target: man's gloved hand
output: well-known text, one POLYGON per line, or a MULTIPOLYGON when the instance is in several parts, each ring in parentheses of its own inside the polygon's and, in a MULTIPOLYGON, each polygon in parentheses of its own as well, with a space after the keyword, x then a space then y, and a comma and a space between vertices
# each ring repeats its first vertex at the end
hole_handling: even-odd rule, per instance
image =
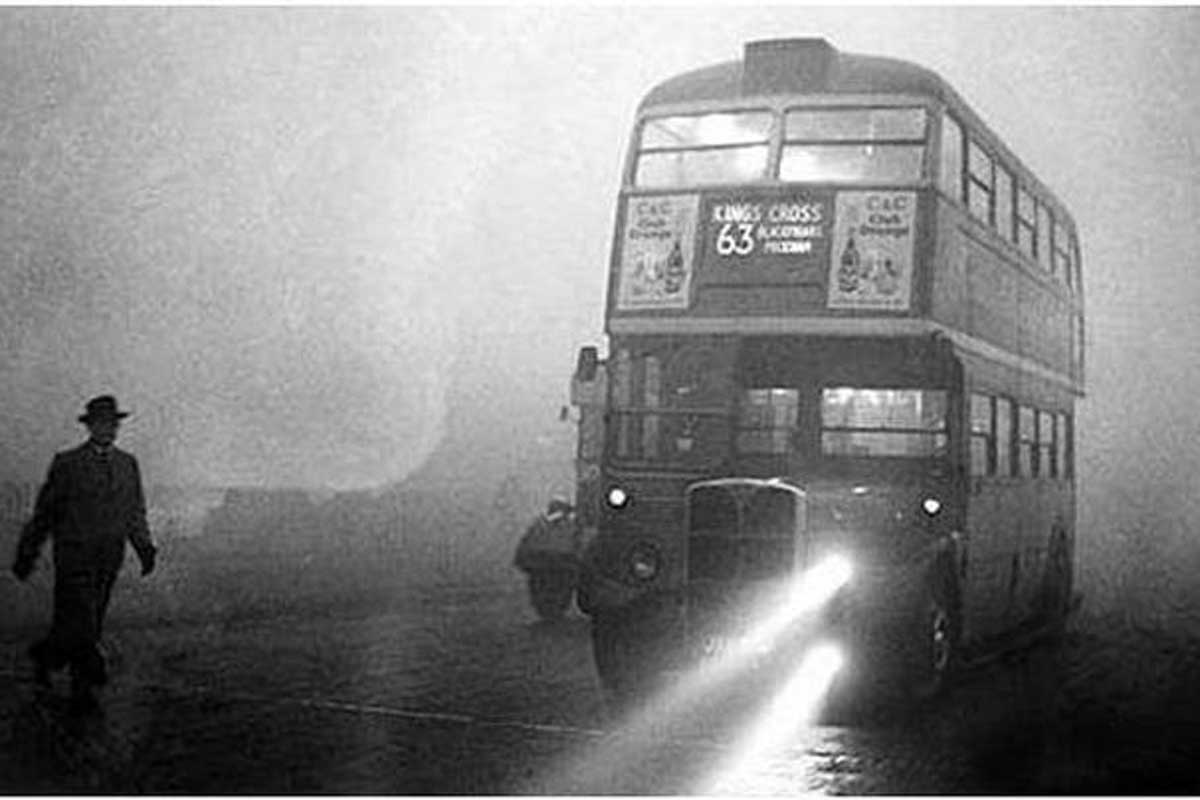
POLYGON ((138 552, 138 555, 141 562, 141 575, 146 576, 154 571, 156 564, 157 549, 152 545, 138 552))
POLYGON ((35 563, 35 559, 22 555, 18 555, 12 566, 12 571, 15 577, 22 582, 26 580, 33 571, 35 563))

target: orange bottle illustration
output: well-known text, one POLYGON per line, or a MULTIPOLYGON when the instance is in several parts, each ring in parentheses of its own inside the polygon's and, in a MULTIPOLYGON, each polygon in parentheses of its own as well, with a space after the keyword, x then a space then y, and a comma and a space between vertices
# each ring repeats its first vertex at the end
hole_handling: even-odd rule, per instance
POLYGON ((876 270, 875 280, 876 290, 880 295, 889 296, 897 293, 899 280, 898 270, 895 263, 891 257, 884 256, 879 259, 879 263, 876 270))
POLYGON ((686 274, 680 240, 676 238, 667 260, 664 278, 664 288, 666 293, 673 294, 681 291, 686 274))
POLYGON ((840 257, 840 264, 837 274, 838 290, 844 293, 856 292, 859 286, 861 258, 854 240, 854 230, 851 226, 845 248, 840 257))

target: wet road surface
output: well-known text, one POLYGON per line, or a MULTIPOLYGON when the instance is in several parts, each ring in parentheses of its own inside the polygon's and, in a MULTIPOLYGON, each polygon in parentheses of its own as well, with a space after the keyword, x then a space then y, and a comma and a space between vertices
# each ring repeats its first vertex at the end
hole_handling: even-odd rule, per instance
MULTIPOLYGON (((384 606, 348 614, 276 616, 239 622, 117 627, 107 638, 115 676, 104 695, 105 715, 80 721, 64 715, 56 698, 35 695, 20 640, 3 641, 0 747, 0 789, 10 793, 291 794, 694 794, 721 790, 721 769, 734 755, 745 732, 723 717, 633 722, 607 708, 594 678, 586 620, 576 615, 554 625, 535 622, 518 577, 507 583, 404 590, 384 606)), ((1142 669, 1124 689, 1099 674, 1128 663, 1128 657, 1076 634, 1061 648, 1040 647, 970 670, 937 703, 878 714, 860 709, 853 722, 798 728, 731 788, 737 794, 1002 793, 1192 793, 1200 787, 1193 770, 1199 729, 1180 708, 1196 700, 1176 673, 1200 663, 1177 642, 1162 651, 1168 671, 1156 677, 1173 715, 1122 695, 1151 697, 1142 669), (1108 694, 1089 694, 1086 687, 1101 684, 1108 694)))

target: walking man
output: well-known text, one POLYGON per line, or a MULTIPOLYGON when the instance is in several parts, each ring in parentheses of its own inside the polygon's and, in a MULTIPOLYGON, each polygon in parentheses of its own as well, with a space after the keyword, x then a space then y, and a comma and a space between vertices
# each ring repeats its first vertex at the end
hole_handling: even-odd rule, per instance
POLYGON ((111 591, 125 556, 125 543, 128 538, 140 560, 143 577, 155 568, 156 552, 147 524, 143 488, 136 458, 114 446, 119 424, 129 413, 119 410, 115 397, 106 394, 88 401, 85 413, 77 419, 89 429, 89 440, 78 447, 56 454, 36 501, 34 515, 22 530, 12 571, 22 582, 31 574, 45 539, 53 537, 54 589, 53 621, 48 635, 30 648, 37 684, 48 688, 51 672, 69 666, 72 680, 71 710, 80 714, 99 710, 94 690, 107 682, 107 668, 98 646, 111 591))

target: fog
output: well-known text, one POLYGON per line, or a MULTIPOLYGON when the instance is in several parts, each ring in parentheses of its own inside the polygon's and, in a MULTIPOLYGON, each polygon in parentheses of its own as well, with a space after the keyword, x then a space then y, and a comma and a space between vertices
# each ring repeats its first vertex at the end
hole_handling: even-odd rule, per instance
MULTIPOLYGON (((1200 14, 1190 8, 760 8, 739 6, 690 9, 582 8, 0 8, 0 283, 1 477, 36 481, 54 451, 80 440, 76 416, 89 395, 111 391, 134 412, 121 436, 154 484, 368 489, 417 478, 479 485, 488 497, 507 476, 533 469, 541 482, 569 487, 570 431, 557 417, 578 345, 602 342, 602 307, 619 172, 634 107, 650 85, 682 70, 739 57, 745 40, 820 34, 842 49, 914 60, 946 77, 1074 211, 1082 239, 1088 318, 1088 394, 1079 411, 1080 547, 1085 558, 1152 553, 1156 580, 1182 580, 1200 562, 1194 545, 1200 429, 1191 411, 1198 382, 1200 206, 1200 14)), ((1092 574, 1092 591, 1116 597, 1132 579, 1128 569, 1092 574)))

